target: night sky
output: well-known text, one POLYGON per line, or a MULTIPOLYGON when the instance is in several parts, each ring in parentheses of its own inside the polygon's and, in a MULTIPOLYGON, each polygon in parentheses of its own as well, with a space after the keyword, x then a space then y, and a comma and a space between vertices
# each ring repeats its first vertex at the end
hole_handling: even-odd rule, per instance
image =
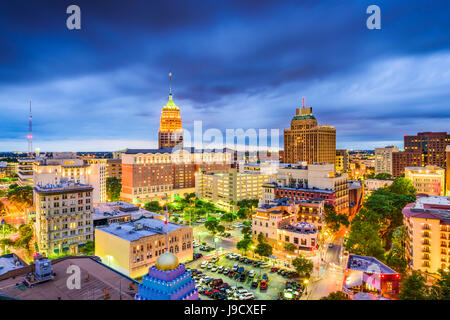
POLYGON ((0 151, 25 151, 28 126, 28 101, 32 99, 33 113, 34 147, 40 147, 41 151, 111 151, 125 148, 156 147, 160 113, 168 97, 168 73, 172 71, 174 101, 181 109, 184 129, 192 130, 194 120, 203 120, 203 129, 264 128, 288 128, 303 95, 320 124, 334 125, 337 131, 337 148, 366 149, 393 144, 403 148, 403 135, 426 131, 450 131, 450 1, 415 1, 313 0, 301 1, 261 0, 149 1, 75 0, 33 1, 1 0, 0 5, 0 151), (375 3, 381 7, 381 30, 368 30, 366 26, 366 7, 375 3), (68 30, 66 26, 66 9, 71 3, 81 7, 81 30, 68 30))

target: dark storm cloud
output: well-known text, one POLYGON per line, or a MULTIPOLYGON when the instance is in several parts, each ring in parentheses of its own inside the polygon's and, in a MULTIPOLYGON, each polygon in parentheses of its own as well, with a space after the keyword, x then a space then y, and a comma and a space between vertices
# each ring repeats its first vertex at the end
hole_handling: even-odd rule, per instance
POLYGON ((204 126, 219 128, 286 128, 303 94, 320 122, 334 125, 338 132, 338 143, 343 147, 372 147, 375 142, 401 141, 404 134, 425 130, 446 130, 450 110, 448 88, 450 81, 449 67, 450 25, 448 1, 377 1, 382 11, 382 30, 370 31, 365 27, 366 9, 373 1, 275 1, 267 0, 199 1, 67 1, 63 0, 24 2, 8 0, 0 2, 0 112, 2 120, 0 148, 19 149, 26 146, 22 139, 26 134, 27 101, 32 97, 35 114, 35 137, 46 141, 111 139, 155 141, 159 121, 160 109, 167 97, 168 71, 173 72, 174 101, 181 107, 184 125, 189 130, 194 120, 204 120, 204 126), (72 4, 80 5, 82 13, 82 31, 70 31, 65 27, 66 7, 72 4))

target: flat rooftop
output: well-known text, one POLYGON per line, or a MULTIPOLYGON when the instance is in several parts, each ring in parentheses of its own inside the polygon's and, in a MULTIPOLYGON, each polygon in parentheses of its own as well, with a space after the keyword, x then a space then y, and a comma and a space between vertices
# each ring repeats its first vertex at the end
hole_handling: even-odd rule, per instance
POLYGON ((433 219, 442 220, 441 224, 450 224, 450 197, 440 196, 425 196, 417 198, 416 202, 408 204, 403 208, 402 213, 409 218, 413 217, 416 218, 433 219))
POLYGON ((16 256, 15 254, 11 253, 12 254, 8 254, 0 256, 0 275, 2 275, 12 270, 20 269, 21 268, 27 265, 26 264, 26 263, 16 256))
POLYGON ((153 149, 126 149, 125 154, 155 154, 159 153, 160 154, 176 152, 181 151, 181 150, 186 151, 190 153, 212 153, 214 152, 219 153, 217 152, 223 153, 229 151, 227 152, 231 152, 234 150, 224 148, 218 149, 197 149, 193 147, 177 148, 179 147, 170 148, 172 147, 163 147, 165 148, 153 149))
POLYGON ((373 257, 354 255, 350 254, 348 257, 347 266, 346 268, 350 270, 360 271, 368 273, 381 274, 397 274, 397 272, 393 270, 384 264, 373 257))
POLYGON ((94 206, 94 210, 93 219, 96 220, 112 217, 130 216, 133 220, 137 219, 142 216, 150 218, 150 217, 154 217, 160 219, 164 217, 163 215, 148 211, 140 207, 134 205, 130 203, 122 201, 115 201, 117 202, 103 203, 94 206))
MULTIPOLYGON (((159 234, 166 234, 166 228, 165 221, 159 219, 141 218, 141 219, 134 221, 122 223, 113 223, 108 226, 101 227, 97 227, 96 229, 110 234, 125 240, 130 241, 135 241, 147 237, 159 234)), ((176 230, 180 228, 187 228, 189 227, 169 222, 167 224, 169 233, 176 230)))
POLYGON ((53 280, 34 285, 31 289, 22 283, 25 276, 30 271, 28 267, 24 268, 23 274, 15 275, 15 278, 10 277, 0 281, 0 295, 16 299, 25 300, 104 300, 103 290, 107 289, 110 296, 109 300, 134 300, 134 296, 138 291, 138 282, 116 271, 88 256, 79 256, 75 257, 67 257, 60 259, 52 260, 52 265, 53 271, 56 275, 53 280), (66 286, 69 275, 66 271, 71 264, 79 267, 81 271, 81 289, 70 289, 66 286), (130 289, 130 283, 133 283, 133 290, 130 289), (87 281, 85 279, 89 276, 87 281))
POLYGON ((68 182, 66 183, 56 184, 38 185, 34 187, 34 190, 38 193, 52 193, 56 192, 73 191, 86 191, 93 190, 93 186, 79 183, 68 182))

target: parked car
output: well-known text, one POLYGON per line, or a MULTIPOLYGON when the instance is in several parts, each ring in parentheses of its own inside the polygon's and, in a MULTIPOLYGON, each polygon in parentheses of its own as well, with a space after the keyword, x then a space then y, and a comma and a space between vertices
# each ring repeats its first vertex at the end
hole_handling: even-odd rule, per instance
POLYGON ((233 271, 237 271, 239 267, 238 264, 235 264, 232 268, 233 271))
POLYGON ((212 272, 216 272, 218 270, 217 266, 213 266, 211 269, 212 272))
POLYGON ((272 267, 271 270, 271 272, 278 272, 279 268, 277 267, 272 267))
POLYGON ((239 299, 242 300, 254 300, 255 298, 253 293, 251 292, 247 293, 246 293, 239 296, 239 299))
POLYGON ((211 295, 215 293, 220 291, 216 289, 214 289, 210 288, 212 289, 207 289, 205 292, 205 294, 209 296, 210 295, 211 295))
POLYGON ((218 273, 222 273, 224 271, 224 267, 223 266, 219 266, 217 271, 218 273))
POLYGON ((247 259, 244 257, 239 257, 239 261, 242 262, 247 259))
POLYGON ((193 256, 193 260, 196 260, 202 257, 203 255, 200 253, 195 253, 193 256))
POLYGON ((269 264, 265 262, 264 262, 262 263, 261 263, 260 267, 263 268, 269 267, 269 264))
POLYGON ((255 276, 255 271, 253 270, 251 270, 248 275, 251 279, 252 278, 255 276))
POLYGON ((267 288, 267 281, 265 280, 261 280, 260 285, 260 290, 266 290, 267 288))
POLYGON ((202 268, 207 268, 208 266, 208 262, 207 261, 203 261, 200 266, 202 268))
POLYGON ((218 257, 214 257, 210 259, 210 262, 213 263, 217 262, 219 259, 218 257))
POLYGON ((268 278, 267 274, 263 274, 262 277, 263 280, 268 280, 268 278))
POLYGON ((251 284, 251 288, 257 289, 256 288, 258 287, 259 281, 255 279, 256 280, 253 280, 251 284))
POLYGON ((231 277, 230 278, 234 276, 235 272, 236 271, 230 270, 227 275, 227 276, 231 277))
POLYGON ((228 267, 223 270, 223 274, 226 275, 230 272, 230 270, 228 267))
POLYGON ((239 280, 240 282, 244 282, 247 277, 245 273, 242 273, 239 278, 239 280))
POLYGON ((212 269, 214 265, 211 263, 209 263, 207 267, 208 269, 212 269))
POLYGON ((243 273, 245 269, 243 267, 239 267, 237 272, 239 273, 243 273))
POLYGON ((248 293, 248 290, 244 289, 239 289, 234 292, 234 296, 237 298, 241 295, 248 293))
POLYGON ((223 284, 223 280, 221 279, 214 279, 211 283, 211 285, 215 287, 220 285, 223 284))

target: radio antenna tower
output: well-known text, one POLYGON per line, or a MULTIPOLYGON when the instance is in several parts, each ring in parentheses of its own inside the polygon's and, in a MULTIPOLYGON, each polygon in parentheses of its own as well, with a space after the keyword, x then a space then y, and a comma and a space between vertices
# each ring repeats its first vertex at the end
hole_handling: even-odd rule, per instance
POLYGON ((31 105, 31 101, 30 99, 29 106, 29 126, 27 138, 28 142, 28 152, 31 157, 33 150, 33 145, 32 138, 33 140, 32 129, 32 112, 31 105))

